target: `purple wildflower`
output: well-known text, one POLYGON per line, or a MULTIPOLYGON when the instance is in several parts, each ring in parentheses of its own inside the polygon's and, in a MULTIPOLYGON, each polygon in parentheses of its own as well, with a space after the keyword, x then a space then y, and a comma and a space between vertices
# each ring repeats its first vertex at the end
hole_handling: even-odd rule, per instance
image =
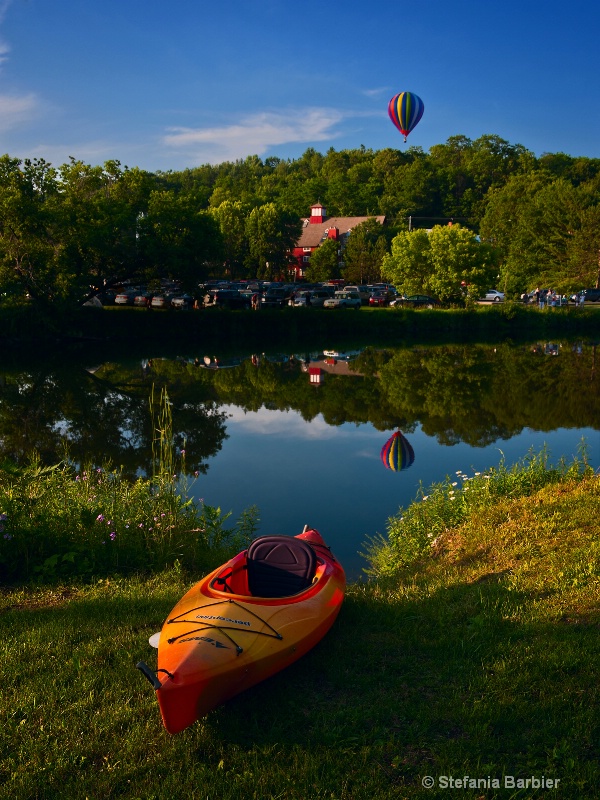
POLYGON ((105 519, 103 514, 99 514, 96 519, 96 521, 100 521, 101 523, 105 519))

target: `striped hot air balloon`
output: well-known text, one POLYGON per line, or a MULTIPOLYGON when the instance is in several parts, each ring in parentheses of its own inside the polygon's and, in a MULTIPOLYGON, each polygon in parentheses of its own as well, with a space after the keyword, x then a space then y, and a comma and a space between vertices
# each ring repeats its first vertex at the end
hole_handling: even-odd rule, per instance
POLYGON ((388 113, 390 118, 393 123, 403 135, 405 143, 408 135, 420 121, 423 114, 424 108, 424 104, 420 97, 410 92, 401 92, 393 97, 389 102, 388 109, 388 113))
POLYGON ((383 447, 381 451, 381 459, 385 467, 394 471, 400 471, 406 469, 412 465, 414 461, 414 452, 412 446, 401 432, 397 431, 390 438, 383 447))

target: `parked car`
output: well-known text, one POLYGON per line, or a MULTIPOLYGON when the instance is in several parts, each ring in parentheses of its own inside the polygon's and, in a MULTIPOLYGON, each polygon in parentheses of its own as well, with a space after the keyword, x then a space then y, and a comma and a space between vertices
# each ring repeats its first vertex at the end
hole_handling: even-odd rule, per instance
POLYGON ((134 301, 134 296, 135 296, 133 292, 119 292, 115 297, 114 301, 116 305, 132 305, 134 301))
POLYGON ((323 289, 310 289, 297 292, 289 299, 289 306, 300 307, 322 308, 325 301, 333 295, 330 291, 323 289))
POLYGON ((261 304, 263 308, 281 308, 288 304, 288 302, 292 294, 291 290, 284 287, 269 288, 261 298, 261 304))
POLYGON ((376 291, 371 294, 368 302, 369 306, 388 306, 392 297, 390 293, 385 291, 376 291))
POLYGON ((582 293, 584 297, 584 302, 600 302, 600 288, 589 288, 584 290, 580 295, 580 297, 582 293))
POLYGON ((150 303, 151 308, 156 309, 162 309, 169 308, 171 303, 171 295, 165 294, 159 294, 152 296, 150 303))
POLYGON ((361 309, 362 301, 358 292, 348 291, 337 291, 333 297, 326 298, 323 304, 323 308, 327 309, 334 308, 350 308, 361 309))
POLYGON ((246 309, 250 308, 250 298, 233 289, 216 289, 209 292, 204 298, 204 307, 209 308, 214 307, 231 309, 235 310, 240 309, 246 309))
POLYGON ((183 294, 172 297, 171 302, 171 307, 175 309, 188 309, 192 307, 194 299, 191 295, 187 294, 183 294))
POLYGON ((422 307, 433 308, 441 305, 440 301, 436 298, 425 295, 419 294, 406 297, 399 297, 393 302, 394 307, 422 307))
POLYGON ((308 307, 309 303, 307 302, 309 294, 309 291, 301 291, 299 292, 294 292, 291 296, 288 301, 288 305, 292 307, 308 307))
POLYGON ((136 294, 133 300, 134 306, 143 307, 147 306, 152 297, 152 294, 148 292, 141 292, 136 294))
POLYGON ((368 303, 371 293, 367 285, 348 285, 343 287, 343 291, 348 292, 355 292, 359 294, 361 300, 364 304, 368 303))
POLYGON ((486 301, 496 302, 500 302, 504 301, 505 297, 504 293, 497 290, 488 290, 485 295, 482 299, 486 301))

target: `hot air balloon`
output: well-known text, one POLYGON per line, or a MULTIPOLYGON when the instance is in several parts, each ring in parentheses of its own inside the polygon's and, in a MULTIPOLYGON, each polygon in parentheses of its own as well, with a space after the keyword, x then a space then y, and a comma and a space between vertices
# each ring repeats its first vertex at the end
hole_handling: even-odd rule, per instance
POLYGON ((414 461, 414 452, 412 446, 401 432, 397 431, 390 438, 383 447, 381 451, 381 459, 385 467, 394 471, 400 471, 406 469, 412 465, 414 461))
POLYGON ((424 104, 420 97, 410 92, 401 92, 393 97, 390 101, 388 107, 388 113, 392 122, 404 136, 404 141, 406 142, 407 136, 419 122, 423 114, 424 108, 424 104))

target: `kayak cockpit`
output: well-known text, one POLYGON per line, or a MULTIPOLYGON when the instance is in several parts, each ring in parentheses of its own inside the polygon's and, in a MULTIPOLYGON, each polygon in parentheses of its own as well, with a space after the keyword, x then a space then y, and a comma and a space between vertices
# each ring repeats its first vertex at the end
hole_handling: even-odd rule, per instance
POLYGON ((318 558, 313 548, 306 541, 286 536, 265 536, 254 540, 246 550, 227 563, 211 581, 210 588, 219 592, 245 596, 269 598, 280 598, 293 596, 304 591, 312 585, 319 572, 319 568, 324 566, 322 560, 318 558))

